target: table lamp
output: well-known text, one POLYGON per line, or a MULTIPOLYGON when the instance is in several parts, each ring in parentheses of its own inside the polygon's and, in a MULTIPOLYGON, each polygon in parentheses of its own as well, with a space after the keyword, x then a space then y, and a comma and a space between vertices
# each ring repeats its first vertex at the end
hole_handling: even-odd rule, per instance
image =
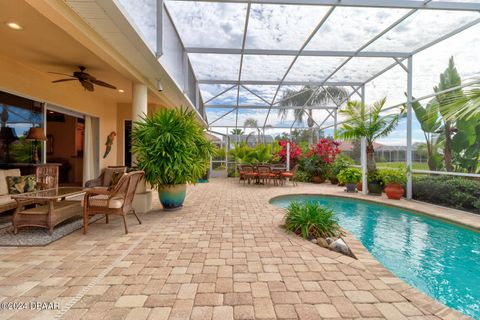
POLYGON ((36 163, 40 163, 40 160, 38 154, 38 141, 46 141, 47 139, 44 133, 43 128, 39 127, 31 127, 29 131, 27 136, 25 139, 29 141, 33 141, 34 146, 33 157, 33 162, 36 163))

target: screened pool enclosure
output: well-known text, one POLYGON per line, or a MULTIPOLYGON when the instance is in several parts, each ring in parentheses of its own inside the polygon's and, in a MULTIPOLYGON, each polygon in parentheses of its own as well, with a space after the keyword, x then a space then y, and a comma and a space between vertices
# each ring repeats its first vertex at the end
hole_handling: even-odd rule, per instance
MULTIPOLYGON (((480 33, 477 25, 480 21, 480 1, 392 0, 207 0, 203 1, 149 0, 139 1, 134 4, 121 0, 121 4, 160 61, 204 117, 211 132, 226 136, 234 129, 258 131, 258 135, 272 135, 302 128, 320 129, 332 136, 344 120, 339 113, 349 99, 370 102, 384 96, 388 97, 385 113, 397 113, 404 109, 406 116, 400 121, 398 133, 392 139, 405 148, 405 158, 408 168, 407 199, 412 197, 412 173, 428 173, 430 170, 412 170, 412 145, 417 141, 415 135, 420 126, 412 110, 412 104, 416 102, 425 103, 437 95, 471 85, 479 81, 475 77, 479 69, 476 46, 472 46, 464 58, 464 82, 458 86, 435 92, 431 89, 437 82, 417 87, 425 78, 419 70, 426 70, 438 54, 451 55, 449 40, 471 30, 469 36, 474 43, 480 33), (347 92, 347 98, 339 99, 332 97, 324 104, 311 103, 319 92, 328 87, 339 87, 347 92), (285 95, 289 92, 307 93, 311 96, 302 106, 285 103, 285 95), (445 47, 430 57, 423 56, 421 64, 415 64, 416 56, 446 41, 445 47), (306 114, 303 122, 295 118, 292 112, 279 116, 285 108, 306 114), (245 125, 245 120, 254 118, 255 128, 245 125), (377 86, 387 82, 391 84, 378 93, 377 86)), ((364 140, 361 152, 361 165, 366 173, 366 154, 364 140)), ((476 177, 480 176, 475 173, 449 173, 476 177)), ((447 65, 437 66, 442 72, 447 65)), ((362 181, 366 185, 365 173, 362 181)))

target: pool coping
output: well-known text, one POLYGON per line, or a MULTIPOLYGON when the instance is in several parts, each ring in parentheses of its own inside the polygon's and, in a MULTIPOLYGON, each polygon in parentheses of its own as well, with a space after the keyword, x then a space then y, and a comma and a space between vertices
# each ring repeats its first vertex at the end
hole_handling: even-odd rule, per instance
POLYGON ((417 215, 425 216, 461 227, 475 232, 480 233, 480 215, 469 212, 415 200, 408 200, 404 199, 398 200, 392 200, 382 196, 360 195, 358 193, 332 194, 327 194, 323 192, 307 193, 292 193, 280 195, 271 198, 269 201, 270 205, 274 199, 287 196, 321 196, 333 198, 337 197, 338 198, 352 199, 370 203, 379 204, 391 207, 405 210, 417 215), (446 211, 451 213, 429 212, 428 205, 436 209, 446 211), (416 204, 427 207, 422 209, 412 208, 407 204, 416 204), (372 197, 367 199, 366 197, 372 197))
MULTIPOLYGON (((375 275, 385 283, 386 285, 412 303, 423 312, 432 314, 441 319, 474 319, 446 305, 409 284, 388 269, 370 253, 366 247, 351 233, 345 230, 346 235, 342 237, 356 257, 356 259, 351 257, 339 254, 342 257, 335 259, 353 267, 358 269, 358 262, 369 272, 375 275)), ((341 198, 358 200, 366 202, 383 204, 391 207, 403 209, 409 211, 412 209, 396 205, 390 205, 380 201, 372 201, 368 199, 346 196, 318 193, 302 193, 294 194, 290 193, 272 197, 268 201, 270 205, 274 206, 285 213, 287 209, 273 205, 271 201, 279 197, 302 195, 319 195, 332 198, 336 197, 341 198)), ((295 234, 289 233, 280 225, 276 226, 280 228, 290 236, 297 238, 297 241, 303 241, 306 246, 313 246, 325 250, 329 250, 311 242, 295 234)), ((451 221, 417 210, 413 210, 413 214, 423 215, 450 223, 451 221)), ((459 226, 478 231, 478 229, 459 223, 459 226)))

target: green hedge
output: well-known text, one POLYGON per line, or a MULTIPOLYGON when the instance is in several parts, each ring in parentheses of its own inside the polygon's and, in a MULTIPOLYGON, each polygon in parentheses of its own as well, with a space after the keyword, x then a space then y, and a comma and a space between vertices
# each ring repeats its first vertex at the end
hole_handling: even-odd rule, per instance
POLYGON ((434 176, 431 176, 414 176, 413 187, 413 198, 420 201, 423 201, 448 207, 458 209, 469 211, 480 215, 480 180, 469 179, 461 177, 443 176, 438 175, 434 176))

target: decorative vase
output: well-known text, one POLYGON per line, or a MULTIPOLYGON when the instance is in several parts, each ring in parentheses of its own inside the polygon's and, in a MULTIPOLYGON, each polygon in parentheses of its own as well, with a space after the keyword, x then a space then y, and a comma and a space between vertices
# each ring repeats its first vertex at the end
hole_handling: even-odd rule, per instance
POLYGON ((376 181, 373 181, 368 183, 368 190, 369 194, 374 195, 381 195, 382 193, 382 187, 380 183, 376 181))
POLYGON ((318 183, 322 183, 326 180, 323 177, 319 176, 314 176, 312 179, 313 183, 320 184, 318 183))
POLYGON ((347 183, 346 186, 346 191, 348 192, 352 192, 352 193, 356 191, 357 185, 356 183, 347 183))
POLYGON ((329 178, 331 184, 336 185, 339 183, 338 179, 335 177, 331 177, 333 178, 329 178))
POLYGON ((384 190, 388 198, 391 199, 400 200, 404 193, 404 189, 402 185, 397 183, 391 183, 387 185, 384 190))
POLYGON ((159 186, 158 191, 160 201, 164 209, 168 211, 171 210, 177 210, 182 208, 186 193, 186 184, 182 184, 178 185, 169 185, 159 186))

